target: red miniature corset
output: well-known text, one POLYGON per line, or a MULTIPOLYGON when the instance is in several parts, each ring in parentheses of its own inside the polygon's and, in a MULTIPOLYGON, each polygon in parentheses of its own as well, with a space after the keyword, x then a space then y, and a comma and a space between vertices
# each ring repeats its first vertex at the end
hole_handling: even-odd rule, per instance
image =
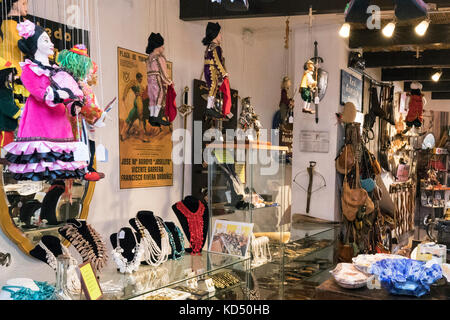
POLYGON ((179 202, 176 206, 179 211, 187 218, 190 235, 190 242, 192 250, 192 255, 198 254, 202 251, 204 240, 203 230, 204 224, 203 216, 205 209, 205 207, 201 201, 199 201, 199 207, 197 212, 193 213, 185 206, 183 202, 179 202))

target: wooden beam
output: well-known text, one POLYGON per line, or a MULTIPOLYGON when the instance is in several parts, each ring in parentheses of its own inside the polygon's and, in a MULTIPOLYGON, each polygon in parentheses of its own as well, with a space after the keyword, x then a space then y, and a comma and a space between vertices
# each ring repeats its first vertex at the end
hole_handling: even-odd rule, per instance
MULTIPOLYGON (((388 81, 386 82, 395 81, 430 81, 432 75, 438 71, 438 69, 432 68, 384 68, 382 71, 382 81, 388 81)), ((443 73, 440 80, 443 81, 450 81, 450 69, 442 69, 443 73)))
MULTIPOLYGON (((432 99, 435 100, 450 100, 450 92, 432 92, 432 99)), ((450 109, 450 103, 449 105, 449 111, 450 109)))
POLYGON ((376 68, 380 67, 384 68, 395 67, 412 67, 416 66, 431 67, 439 67, 450 66, 450 50, 427 50, 420 53, 419 59, 416 58, 416 52, 412 51, 396 51, 386 52, 382 51, 376 52, 367 52, 363 55, 367 68, 376 68))
MULTIPOLYGON (((212 20, 263 17, 292 16, 299 15, 308 15, 310 6, 313 8, 314 14, 343 14, 349 0, 274 0, 271 2, 267 2, 260 0, 249 0, 249 10, 245 12, 235 12, 225 10, 222 5, 216 3, 212 3, 211 0, 180 0, 180 19, 186 21, 212 20)), ((390 0, 378 0, 374 3, 379 6, 383 11, 388 10, 394 10, 394 1, 390 0)), ((450 7, 449 0, 432 0, 439 7, 450 7)))
MULTIPOLYGON (((436 82, 432 81, 422 81, 420 82, 423 86, 422 92, 450 92, 450 81, 440 81, 436 82)), ((404 91, 409 91, 411 90, 410 86, 412 82, 404 82, 404 91)))
MULTIPOLYGON (((291 16, 302 15, 309 15, 310 6, 312 6, 314 14, 344 14, 348 0, 335 0, 331 1, 327 0, 275 0, 271 2, 266 2, 259 0, 249 0, 249 10, 245 12, 238 12, 228 11, 221 5, 217 3, 212 3, 211 0, 180 0, 180 19, 186 21, 229 19, 264 17, 291 16)), ((379 0, 377 4, 384 10, 394 10, 393 2, 388 0, 379 0)))
POLYGON ((414 30, 415 26, 399 26, 395 28, 394 35, 390 38, 388 38, 383 35, 381 30, 357 29, 351 31, 349 42, 349 47, 352 49, 360 48, 377 47, 384 48, 394 46, 428 45, 449 44, 450 42, 450 24, 431 24, 425 36, 421 37, 416 34, 414 30))

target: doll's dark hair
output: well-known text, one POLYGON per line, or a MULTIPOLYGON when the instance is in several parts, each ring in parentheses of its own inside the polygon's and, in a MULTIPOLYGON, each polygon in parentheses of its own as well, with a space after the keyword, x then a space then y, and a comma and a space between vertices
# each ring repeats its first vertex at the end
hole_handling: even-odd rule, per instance
POLYGON ((16 69, 14 68, 10 68, 6 69, 0 70, 0 89, 4 89, 5 88, 9 89, 13 89, 14 81, 11 82, 11 86, 13 87, 9 88, 7 87, 7 83, 9 82, 8 78, 11 73, 14 75, 17 74, 16 69))
POLYGON ((41 26, 35 25, 35 31, 34 35, 28 38, 27 39, 23 38, 18 41, 18 46, 19 48, 26 56, 28 58, 34 59, 34 56, 37 51, 38 48, 37 43, 38 45, 38 40, 40 37, 45 31, 41 26))

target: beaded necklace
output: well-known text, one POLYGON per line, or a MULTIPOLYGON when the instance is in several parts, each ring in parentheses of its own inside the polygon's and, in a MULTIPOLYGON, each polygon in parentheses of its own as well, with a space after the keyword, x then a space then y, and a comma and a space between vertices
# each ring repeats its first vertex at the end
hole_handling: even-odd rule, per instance
POLYGON ((182 234, 180 229, 176 226, 175 227, 176 232, 181 244, 181 250, 177 251, 174 235, 169 229, 165 223, 164 225, 169 238, 170 244, 172 248, 173 255, 172 259, 175 260, 179 260, 183 258, 185 249, 184 244, 184 238, 182 234))
POLYGON ((144 252, 144 248, 142 244, 142 239, 139 243, 133 231, 132 233, 134 237, 136 246, 133 248, 132 253, 134 253, 133 260, 129 262, 126 257, 123 256, 124 249, 120 247, 119 234, 122 228, 117 235, 116 240, 117 240, 117 244, 116 248, 112 252, 113 258, 121 273, 132 273, 138 270, 141 263, 144 252))
POLYGON ((187 218, 190 236, 190 242, 192 250, 192 255, 200 254, 203 248, 204 242, 204 236, 203 231, 204 223, 203 216, 205 209, 205 207, 201 201, 199 201, 199 206, 198 211, 194 213, 189 210, 183 202, 180 202, 176 204, 177 209, 187 218))
POLYGON ((144 260, 149 264, 153 266, 158 266, 167 261, 170 249, 170 246, 167 234, 163 226, 158 219, 156 219, 160 231, 161 237, 161 249, 152 237, 148 230, 143 225, 138 218, 135 218, 135 222, 138 228, 141 235, 145 250, 145 256, 144 260))

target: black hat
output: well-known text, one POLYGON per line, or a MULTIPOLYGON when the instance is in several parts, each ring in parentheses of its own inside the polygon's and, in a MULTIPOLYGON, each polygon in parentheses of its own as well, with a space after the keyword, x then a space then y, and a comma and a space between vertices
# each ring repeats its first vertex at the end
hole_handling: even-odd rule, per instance
POLYGON ((164 39, 161 35, 160 33, 154 34, 156 33, 152 33, 148 39, 148 45, 146 51, 147 54, 151 54, 154 50, 164 45, 164 39))
POLYGON ((202 41, 205 46, 208 46, 219 34, 221 30, 221 25, 220 27, 219 23, 213 23, 209 22, 206 29, 206 35, 204 39, 202 41))
POLYGON ((45 31, 41 26, 37 25, 35 25, 35 32, 33 36, 27 38, 23 38, 18 41, 18 46, 19 48, 26 56, 34 59, 34 56, 37 51, 38 48, 37 43, 38 45, 38 40, 40 37, 45 31))

